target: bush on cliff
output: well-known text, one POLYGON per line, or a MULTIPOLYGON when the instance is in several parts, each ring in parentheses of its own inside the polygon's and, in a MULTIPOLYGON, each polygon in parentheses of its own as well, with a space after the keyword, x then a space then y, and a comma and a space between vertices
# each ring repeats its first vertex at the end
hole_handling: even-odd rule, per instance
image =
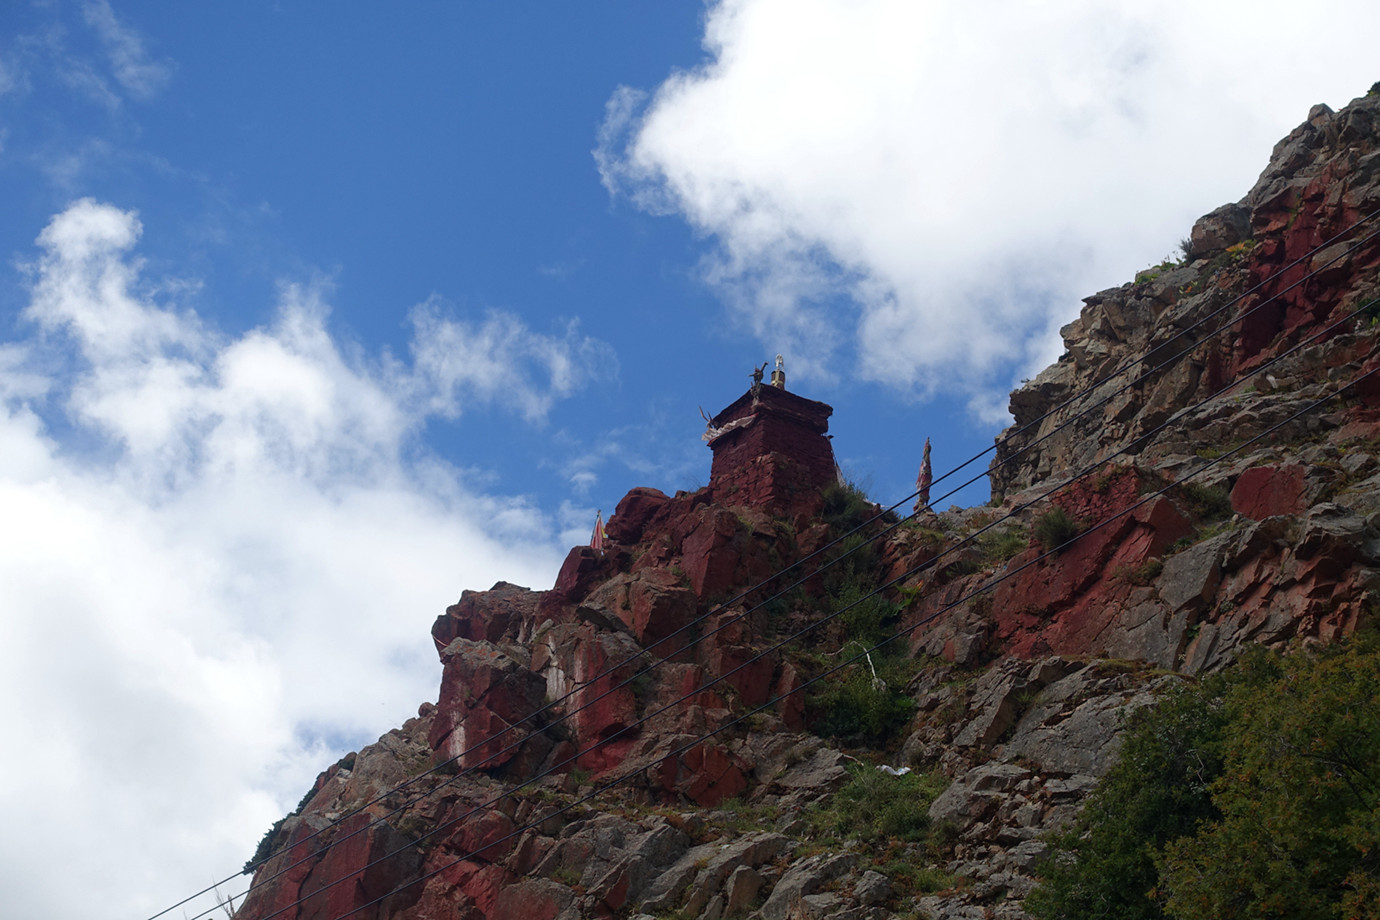
POLYGON ((839 481, 826 486, 821 490, 822 504, 820 515, 822 520, 833 528, 840 534, 850 531, 869 520, 877 513, 878 509, 870 500, 862 487, 849 481, 839 481))
MULTIPOLYGON (((898 739, 902 729, 908 725, 916 707, 912 698, 897 688, 904 685, 904 675, 899 673, 896 662, 888 660, 876 661, 880 681, 875 680, 865 660, 816 685, 819 689, 807 696, 807 718, 812 731, 819 736, 874 748, 885 748, 898 739)), ((856 654, 856 646, 850 646, 844 653, 856 654)))
POLYGON ((816 831, 871 842, 893 838, 908 842, 926 841, 930 828, 928 807, 949 783, 941 774, 912 772, 902 776, 891 775, 868 764, 854 764, 849 768, 850 781, 808 815, 808 821, 816 831))
POLYGON ((1079 525, 1062 506, 1055 505, 1040 516, 1035 522, 1033 528, 1033 536, 1045 551, 1062 552, 1065 545, 1077 537, 1082 530, 1079 525))
POLYGON ((1193 832, 1199 822, 1216 817, 1207 786, 1221 771, 1220 751, 1223 715, 1217 702, 1223 685, 1221 677, 1200 685, 1180 684, 1167 691, 1156 706, 1136 711, 1126 729, 1118 761, 1086 803, 1073 827, 1051 839, 1052 853, 1039 872, 1043 880, 1025 901, 1026 910, 1040 920, 1141 920, 1164 917, 1160 905, 1150 896, 1159 878, 1153 857, 1156 850, 1169 841, 1193 832))
POLYGON ((1333 647, 1286 656, 1255 652, 1224 674, 1169 691, 1157 706, 1139 711, 1128 728, 1117 764, 1106 776, 1072 828, 1052 840, 1054 850, 1041 871, 1042 883, 1025 902, 1026 909, 1039 920, 1094 918, 1303 918, 1380 917, 1380 641, 1368 635, 1333 647))

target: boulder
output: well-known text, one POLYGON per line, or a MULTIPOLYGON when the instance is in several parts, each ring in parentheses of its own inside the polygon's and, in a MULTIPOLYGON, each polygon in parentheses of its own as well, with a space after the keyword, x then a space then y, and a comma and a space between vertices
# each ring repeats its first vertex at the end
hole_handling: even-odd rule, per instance
POLYGON ((1189 239, 1190 243, 1186 255, 1191 259, 1215 254, 1250 237, 1250 210, 1238 204, 1226 204, 1203 216, 1193 225, 1189 239))
POLYGON ((812 894, 828 883, 852 870, 859 863, 859 856, 854 853, 838 853, 813 856, 793 865, 774 886, 770 895, 761 909, 762 920, 787 920, 799 906, 805 897, 812 894))
POLYGON ((629 491, 618 504, 614 514, 610 517, 605 526, 605 531, 609 540, 624 544, 634 544, 640 540, 648 524, 656 514, 664 508, 670 500, 665 494, 654 488, 638 487, 629 491))

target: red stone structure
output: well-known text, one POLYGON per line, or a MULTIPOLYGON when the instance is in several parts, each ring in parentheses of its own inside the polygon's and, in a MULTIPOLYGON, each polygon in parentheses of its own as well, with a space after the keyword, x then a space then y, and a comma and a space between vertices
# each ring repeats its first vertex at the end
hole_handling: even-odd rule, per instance
POLYGON ((713 454, 710 484, 712 500, 723 505, 765 508, 799 504, 801 493, 815 492, 835 481, 837 474, 831 444, 826 435, 832 406, 793 394, 782 387, 757 384, 712 419, 711 430, 721 432, 709 441, 713 454))

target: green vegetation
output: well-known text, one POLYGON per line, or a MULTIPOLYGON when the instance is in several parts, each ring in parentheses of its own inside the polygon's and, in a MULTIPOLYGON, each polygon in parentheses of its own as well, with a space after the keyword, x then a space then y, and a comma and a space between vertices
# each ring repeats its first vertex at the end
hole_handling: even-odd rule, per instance
POLYGON ((1179 267, 1180 262, 1167 255, 1159 264, 1153 265, 1136 273, 1134 283, 1138 285, 1155 281, 1164 273, 1179 267))
POLYGON ((1208 486, 1193 480, 1179 484, 1180 493, 1190 512, 1197 518, 1207 521, 1219 520, 1229 516, 1232 512, 1230 493, 1223 485, 1208 486))
POLYGON ((1125 565, 1118 566, 1112 573, 1112 578, 1139 586, 1146 586, 1152 583, 1161 573, 1163 569, 1163 561, 1157 557, 1152 557, 1135 566, 1125 565))
MULTIPOLYGON (((833 609, 841 611, 838 618, 842 623, 848 640, 857 642, 868 648, 878 644, 893 634, 899 620, 901 608, 877 594, 871 594, 861 586, 854 584, 843 587, 832 601, 833 609)), ((879 650, 885 657, 889 654, 890 648, 879 650)))
POLYGON ((941 774, 910 773, 904 776, 892 776, 862 762, 850 766, 850 780, 827 800, 812 806, 802 815, 816 839, 806 850, 833 851, 842 850, 849 839, 863 842, 872 854, 872 866, 890 879, 899 903, 916 895, 949 889, 960 881, 942 869, 943 855, 951 844, 951 827, 931 825, 927 814, 930 805, 949 783, 941 774))
MULTIPOLYGON (((868 656, 815 685, 805 701, 814 733, 870 747, 886 747, 907 724, 914 710, 914 702, 903 688, 919 665, 905 657, 905 643, 892 642, 872 652, 868 656)), ((825 671, 894 635, 902 608, 876 593, 879 558, 874 544, 864 545, 861 534, 849 537, 839 545, 838 556, 848 555, 822 575, 829 612, 839 614, 828 632, 835 651, 815 661, 825 671)))
POLYGON ((1131 718, 1119 758, 1069 831, 1052 838, 1053 852, 1042 868, 1042 881, 1024 905, 1038 920, 1108 920, 1126 918, 1341 918, 1380 917, 1380 641, 1372 634, 1341 645, 1283 656, 1257 650, 1228 671, 1197 684, 1180 685, 1131 718))
POLYGON ((876 570, 880 559, 876 543, 868 543, 861 532, 844 538, 831 553, 831 563, 821 575, 823 588, 830 597, 837 598, 849 588, 860 588, 866 585, 869 592, 876 584, 876 570))
POLYGON ((922 842, 927 839, 930 827, 928 807, 949 783, 943 776, 912 772, 904 776, 892 776, 867 764, 857 764, 850 767, 851 779, 823 804, 808 814, 807 821, 817 833, 870 842, 893 838, 908 842, 922 842))
POLYGON ((1028 537, 1021 529, 1014 527, 1001 527, 986 531, 977 540, 977 545, 985 557, 997 563, 1005 562, 1026 549, 1029 543, 1028 537))
MULTIPOLYGON (((825 680, 816 685, 819 689, 806 697, 811 729, 817 735, 874 748, 886 748, 908 723, 914 711, 914 701, 900 689, 905 683, 905 666, 912 663, 892 658, 879 658, 879 653, 872 653, 873 663, 877 667, 878 679, 874 679, 865 659, 853 665, 832 679, 825 680)), ((858 647, 850 646, 844 655, 858 647)))
POLYGON ((553 870, 550 877, 556 881, 573 888, 580 884, 582 877, 582 873, 572 867, 562 865, 553 870))
POLYGON ((1047 551, 1060 551, 1081 532, 1080 526, 1062 506, 1055 505, 1041 515, 1034 524, 1033 534, 1037 542, 1047 551))
POLYGON ((866 495, 862 488, 852 482, 842 481, 827 485, 822 491, 823 506, 820 515, 822 520, 840 533, 846 533, 867 521, 876 513, 876 508, 866 495))
MULTIPOLYGON (((907 725, 914 711, 914 701, 903 689, 920 665, 905 656, 905 643, 892 642, 870 653, 829 678, 819 682, 806 698, 812 729, 818 735, 876 748, 886 748, 907 725)), ((901 609, 879 596, 866 597, 870 590, 865 584, 843 586, 830 602, 839 611, 845 637, 839 651, 820 660, 820 665, 826 669, 877 645, 894 632, 901 609)))
MULTIPOLYGON (((252 857, 242 866, 242 874, 252 874, 260 864, 276 854, 279 842, 276 838, 287 820, 301 813, 318 790, 314 784, 303 796, 294 810, 276 821, 261 838, 252 857)), ((356 754, 352 752, 342 759, 341 763, 347 770, 353 767, 356 754)))
POLYGON ((1238 263, 1249 255, 1257 243, 1252 239, 1248 239, 1230 246, 1226 250, 1214 257, 1203 274, 1210 275, 1222 269, 1227 268, 1238 263))

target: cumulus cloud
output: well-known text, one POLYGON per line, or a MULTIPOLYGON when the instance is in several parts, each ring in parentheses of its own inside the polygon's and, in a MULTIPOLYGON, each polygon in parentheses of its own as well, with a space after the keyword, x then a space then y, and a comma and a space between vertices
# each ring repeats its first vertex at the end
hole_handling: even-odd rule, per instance
POLYGON ((0 807, 25 833, 0 840, 0 889, 15 916, 147 915, 239 866, 267 826, 289 808, 332 751, 367 743, 433 695, 439 670, 426 635, 429 622, 464 587, 485 587, 500 579, 543 587, 558 567, 564 519, 553 521, 523 501, 477 492, 459 472, 424 450, 413 436, 430 413, 506 399, 488 381, 513 379, 512 361, 538 362, 544 373, 516 396, 520 411, 534 420, 593 373, 587 361, 608 358, 603 345, 578 335, 532 336, 516 317, 498 313, 469 326, 427 305, 417 332, 437 332, 487 371, 481 379, 441 362, 418 344, 416 365, 344 356, 328 330, 324 294, 311 286, 285 285, 274 325, 231 338, 210 328, 189 307, 158 302, 135 254, 142 227, 134 213, 84 199, 53 218, 38 238, 40 255, 28 266, 32 336, 0 345, 0 578, 7 608, 0 622, 0 732, 16 751, 0 767, 0 807), (83 868, 80 885, 44 886, 55 858, 83 868))
POLYGON ((1370 84, 1365 38, 1380 22, 1375 6, 1356 2, 1220 4, 1087 0, 1055 5, 1018 0, 983 5, 907 0, 719 0, 707 13, 704 65, 674 73, 651 94, 625 87, 610 97, 595 156, 607 187, 647 211, 678 215, 716 243, 703 268, 738 322, 773 350, 793 354, 794 373, 828 377, 845 371, 917 394, 954 390, 969 397, 975 414, 991 415, 991 395, 1050 355, 1056 328, 1075 314, 1079 298, 1165 255, 1198 215, 1247 191, 1272 142, 1326 92, 1343 102, 1370 84), (1322 62, 1297 54, 1298 36, 1314 31, 1346 46, 1322 62))

